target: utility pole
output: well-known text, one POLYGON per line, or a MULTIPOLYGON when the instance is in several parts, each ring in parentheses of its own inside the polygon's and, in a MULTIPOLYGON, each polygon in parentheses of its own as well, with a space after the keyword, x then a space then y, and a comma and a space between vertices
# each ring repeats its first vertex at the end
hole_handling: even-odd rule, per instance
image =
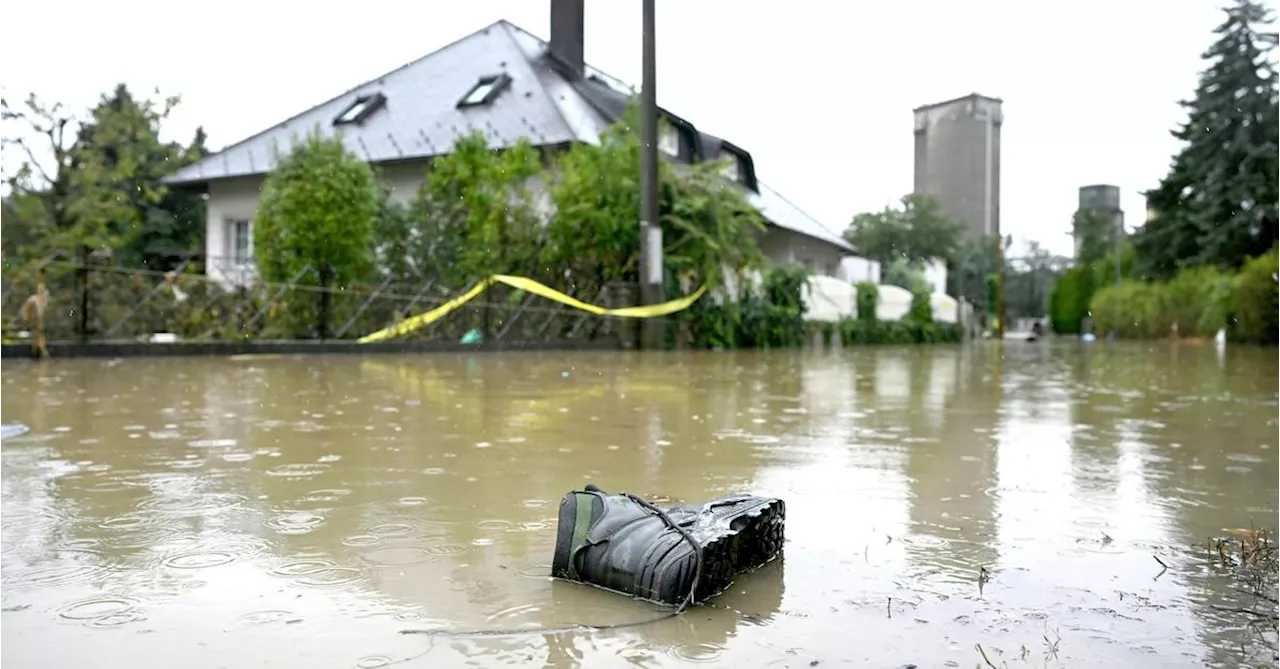
MULTIPOLYGON (((656 77, 655 0, 642 0, 642 83, 640 107, 641 161, 640 186, 640 295, 642 304, 656 304, 663 301, 663 251, 659 209, 658 121, 655 84, 656 77)), ((642 348, 657 349, 663 346, 663 321, 659 319, 646 319, 642 348)))
POLYGON ((1005 320, 1005 308, 1004 291, 1005 271, 1004 238, 996 234, 997 245, 996 250, 997 273, 996 278, 996 327, 995 334, 997 339, 1003 339, 1007 328, 1005 320))
POLYGON ((1120 217, 1113 229, 1113 234, 1115 238, 1115 276, 1117 288, 1122 284, 1121 260, 1122 262, 1121 246, 1124 235, 1124 225, 1121 213, 1120 217))

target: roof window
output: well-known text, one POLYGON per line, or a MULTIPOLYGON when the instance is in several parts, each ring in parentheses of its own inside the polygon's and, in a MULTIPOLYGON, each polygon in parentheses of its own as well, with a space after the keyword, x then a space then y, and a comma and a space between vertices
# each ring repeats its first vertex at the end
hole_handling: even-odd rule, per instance
POLYGON ((718 155, 718 160, 722 161, 722 165, 720 171, 722 176, 727 179, 739 183, 743 183, 743 170, 741 157, 735 153, 723 151, 718 155))
POLYGON ((511 78, 505 74, 500 74, 482 77, 457 103, 458 108, 486 105, 491 103, 497 97, 511 84, 511 78))
POLYGON ((660 151, 672 157, 679 157, 681 152, 681 143, 679 131, 672 125, 668 123, 661 124, 658 143, 660 151))
POLYGON ((758 184, 756 180, 753 162, 749 153, 737 146, 727 141, 721 140, 720 146, 715 159, 721 161, 722 165, 720 169, 723 177, 739 184, 754 192, 758 192, 758 184))
POLYGON ((384 105, 386 100, 385 96, 379 92, 373 94, 360 96, 333 120, 334 125, 359 124, 384 105))

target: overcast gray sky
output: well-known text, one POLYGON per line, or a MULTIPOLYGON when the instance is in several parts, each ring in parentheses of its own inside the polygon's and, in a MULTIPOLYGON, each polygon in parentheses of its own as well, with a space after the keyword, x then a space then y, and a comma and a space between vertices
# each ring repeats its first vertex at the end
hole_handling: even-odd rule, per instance
MULTIPOLYGON (((1156 184, 1178 146, 1168 133, 1184 116, 1176 100, 1190 97, 1220 13, 1212 0, 1078 0, 1069 4, 1019 0, 897 0, 892 2, 669 0, 657 2, 658 90, 660 104, 754 153, 759 176, 834 231, 842 230, 854 212, 880 208, 912 188, 912 108, 976 91, 1004 99, 1002 229, 1018 238, 1035 238, 1059 253, 1072 253, 1067 231, 1080 184, 1119 184, 1129 225, 1141 223, 1145 206, 1140 191, 1156 184)), ((31 92, 81 108, 121 81, 140 93, 159 88, 184 97, 167 130, 184 137, 204 125, 214 149, 223 147, 502 18, 545 38, 549 36, 549 0, 490 0, 473 3, 372 0, 341 4, 230 0, 198 7, 153 0, 118 0, 111 2, 59 1, 54 9, 32 2, 7 6, 4 95, 12 100, 31 92)), ((639 0, 586 0, 586 56, 588 63, 639 87, 641 62, 639 0)))

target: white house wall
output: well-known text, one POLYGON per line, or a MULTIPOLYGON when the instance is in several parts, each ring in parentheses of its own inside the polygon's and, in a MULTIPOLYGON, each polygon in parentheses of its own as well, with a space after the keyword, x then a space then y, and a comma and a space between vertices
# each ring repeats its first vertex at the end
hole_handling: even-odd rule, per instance
MULTIPOLYGON (((251 282, 256 274, 253 264, 238 264, 234 261, 230 229, 233 220, 251 220, 256 212, 262 177, 246 177, 210 182, 206 212, 206 272, 211 278, 225 286, 245 285, 251 282)), ((254 251, 252 242, 250 242, 250 258, 254 251)), ((250 223, 250 239, 252 239, 252 223, 250 223)))
POLYGON ((832 245, 792 231, 774 226, 770 226, 758 240, 759 247, 766 257, 775 265, 805 267, 815 274, 830 276, 838 275, 843 252, 832 245))

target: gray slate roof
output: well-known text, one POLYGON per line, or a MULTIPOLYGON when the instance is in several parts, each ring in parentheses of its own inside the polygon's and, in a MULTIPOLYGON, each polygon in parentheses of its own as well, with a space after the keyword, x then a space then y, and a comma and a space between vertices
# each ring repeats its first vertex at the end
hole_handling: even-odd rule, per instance
MULTIPOLYGON (((578 142, 594 143, 621 110, 632 90, 623 82, 587 66, 587 79, 571 83, 544 58, 548 43, 504 20, 486 27, 432 53, 333 98, 185 168, 165 180, 172 184, 194 184, 223 179, 264 174, 275 166, 274 149, 287 154, 295 140, 316 129, 328 137, 339 131, 348 149, 372 163, 422 159, 449 153, 457 139, 480 129, 493 149, 508 148, 524 137, 541 146, 578 142), (486 105, 457 109, 457 103, 483 77, 504 74, 511 78, 510 88, 486 105), (375 93, 385 96, 385 107, 359 124, 335 127, 332 121, 358 97, 375 93)), ((758 193, 748 193, 748 198, 774 225, 830 243, 852 253, 853 247, 761 182, 758 193)))

